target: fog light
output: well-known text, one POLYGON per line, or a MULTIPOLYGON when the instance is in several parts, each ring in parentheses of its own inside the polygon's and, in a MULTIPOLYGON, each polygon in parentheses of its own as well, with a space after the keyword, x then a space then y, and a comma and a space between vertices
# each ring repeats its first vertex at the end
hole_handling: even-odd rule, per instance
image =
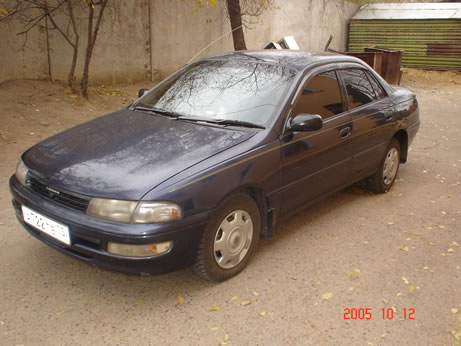
POLYGON ((168 251, 172 247, 172 242, 165 242, 153 244, 138 245, 126 244, 122 244, 110 242, 108 244, 108 252, 112 254, 129 257, 150 257, 159 255, 168 251))

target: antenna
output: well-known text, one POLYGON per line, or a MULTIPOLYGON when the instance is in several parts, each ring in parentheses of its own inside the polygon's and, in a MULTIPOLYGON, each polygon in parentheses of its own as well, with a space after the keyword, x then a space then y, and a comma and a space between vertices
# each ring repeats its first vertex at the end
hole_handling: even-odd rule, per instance
POLYGON ((206 46, 190 59, 187 63, 188 64, 192 61, 198 56, 205 50, 218 41, 227 35, 228 35, 234 31, 239 29, 244 25, 241 25, 239 26, 228 32, 227 32, 221 36, 216 39, 206 46))

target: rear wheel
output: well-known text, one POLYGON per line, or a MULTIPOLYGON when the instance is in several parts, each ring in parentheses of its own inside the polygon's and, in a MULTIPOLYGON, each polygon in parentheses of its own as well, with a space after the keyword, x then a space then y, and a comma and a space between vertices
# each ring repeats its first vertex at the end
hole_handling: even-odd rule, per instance
POLYGON ((254 200, 250 197, 244 194, 237 194, 223 201, 210 221, 202 237, 196 261, 193 268, 194 272, 203 278, 212 281, 223 281, 234 276, 243 270, 247 265, 251 257, 254 252, 260 237, 260 216, 259 209, 254 200))
POLYGON ((378 193, 384 193, 390 190, 397 176, 400 164, 400 145, 399 141, 395 138, 393 138, 389 145, 383 158, 381 161, 377 171, 374 175, 367 180, 367 185, 369 189, 378 193))

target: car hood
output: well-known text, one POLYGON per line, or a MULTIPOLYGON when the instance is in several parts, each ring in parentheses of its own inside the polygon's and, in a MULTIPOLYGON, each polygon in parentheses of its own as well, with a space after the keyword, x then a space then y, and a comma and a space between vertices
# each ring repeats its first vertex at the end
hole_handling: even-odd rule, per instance
POLYGON ((251 137, 256 132, 251 130, 235 130, 198 124, 126 109, 95 119, 65 131, 47 139, 28 150, 23 157, 25 163, 42 182, 56 188, 91 196, 135 200, 139 199, 150 190, 171 177, 196 164, 251 137))

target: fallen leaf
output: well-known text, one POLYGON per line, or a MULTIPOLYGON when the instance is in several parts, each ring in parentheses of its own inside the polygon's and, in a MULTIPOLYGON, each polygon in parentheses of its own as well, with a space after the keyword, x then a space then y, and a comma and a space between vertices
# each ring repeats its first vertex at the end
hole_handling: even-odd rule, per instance
POLYGON ((238 297, 236 296, 234 296, 230 298, 229 301, 229 302, 233 302, 238 300, 238 297))
POLYGON ((447 251, 447 252, 452 253, 454 252, 454 249, 453 248, 449 248, 447 251))
POLYGON ((180 304, 184 303, 184 299, 183 297, 178 295, 177 297, 176 295, 176 299, 179 304, 180 304))
POLYGON ((430 268, 426 266, 422 268, 425 270, 428 270, 430 268))
POLYGON ((360 274, 360 270, 359 269, 355 269, 350 273, 347 275, 350 277, 352 277, 360 274))
POLYGON ((427 243, 432 246, 434 246, 436 245, 432 242, 427 243))
POLYGON ((400 292, 395 295, 397 296, 402 296, 402 292, 401 294, 400 292))
POLYGON ((228 341, 229 340, 229 336, 230 335, 226 334, 224 336, 224 341, 228 341))
POLYGON ((389 221, 387 222, 389 225, 393 225, 395 223, 390 221, 389 221))
POLYGON ((207 309, 209 310, 207 311, 219 311, 220 310, 219 307, 212 307, 207 309))
POLYGON ((219 327, 214 327, 210 328, 211 331, 215 331, 219 329, 219 327))
POLYGON ((253 291, 253 295, 256 296, 260 296, 260 293, 256 292, 258 291, 253 291))
POLYGON ((34 277, 38 277, 42 275, 40 274, 42 273, 38 272, 34 274, 34 277))
POLYGON ((460 246, 459 243, 458 243, 455 241, 454 241, 451 243, 455 246, 459 247, 460 246))
POLYGON ((363 244, 367 245, 368 243, 368 241, 361 241, 363 244))
POLYGON ((326 292, 328 293, 324 293, 322 296, 322 299, 325 300, 329 300, 333 295, 333 293, 331 292, 326 292))
POLYGON ((413 293, 414 289, 415 291, 415 286, 411 285, 408 289, 409 294, 410 293, 413 293))
POLYGON ((263 317, 267 314, 265 313, 267 312, 263 311, 258 314, 263 317))
POLYGON ((89 303, 87 298, 86 298, 82 301, 82 305, 85 306, 89 304, 87 303, 89 303))
POLYGON ((408 279, 404 277, 402 277, 402 279, 405 283, 406 284, 408 285, 409 283, 408 279))
POLYGON ((403 246, 399 248, 399 250, 408 252, 408 247, 405 246, 404 248, 403 246))
POLYGON ((381 336, 381 338, 382 338, 386 337, 387 333, 383 333, 381 336))
POLYGON ((444 215, 448 214, 444 211, 441 211, 442 216, 443 215, 444 215))
POLYGON ((457 314, 459 311, 460 310, 456 308, 452 308, 451 311, 453 314, 457 314))
POLYGON ((244 306, 252 304, 251 303, 251 301, 247 300, 246 301, 242 301, 241 300, 240 305, 244 306))

